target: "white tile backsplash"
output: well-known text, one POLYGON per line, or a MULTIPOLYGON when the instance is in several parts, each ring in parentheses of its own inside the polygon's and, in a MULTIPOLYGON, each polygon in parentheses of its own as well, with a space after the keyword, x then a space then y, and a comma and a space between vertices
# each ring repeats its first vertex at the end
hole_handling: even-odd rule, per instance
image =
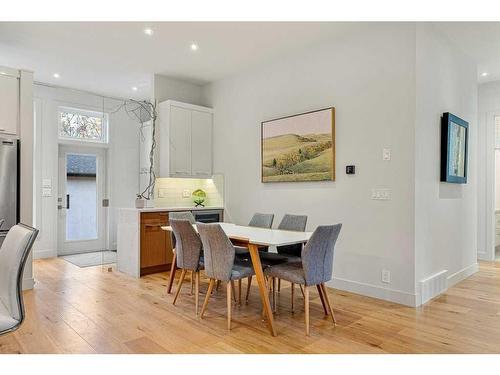
POLYGON ((201 189, 205 191, 207 195, 205 202, 205 206, 211 206, 224 207, 223 193, 224 185, 224 180, 222 175, 215 175, 210 179, 178 178, 157 178, 155 187, 154 202, 156 207, 166 206, 171 207, 184 207, 195 206, 191 193, 197 189, 201 189), (189 191, 189 197, 182 196, 185 190, 189 191))

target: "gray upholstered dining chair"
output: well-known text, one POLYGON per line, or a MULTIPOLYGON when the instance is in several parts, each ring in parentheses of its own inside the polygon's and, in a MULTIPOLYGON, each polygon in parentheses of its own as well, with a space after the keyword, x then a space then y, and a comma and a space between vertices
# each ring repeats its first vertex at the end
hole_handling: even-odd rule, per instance
POLYGON ((3 225, 5 221, 5 219, 0 219, 0 230, 3 225))
MULTIPOLYGON (((317 286, 321 301, 327 306, 334 324, 336 324, 335 318, 332 306, 324 283, 332 279, 334 247, 341 229, 342 224, 328 226, 319 226, 314 232, 310 239, 304 247, 301 254, 301 262, 288 262, 279 264, 269 267, 264 270, 265 275, 274 279, 277 278, 289 281, 294 284, 304 285, 304 298, 306 334, 308 336, 310 331, 309 324, 309 295, 311 286, 317 286)), ((273 293, 277 293, 274 289, 273 293)))
MULTIPOLYGON (((269 252, 261 252, 260 256, 263 266, 267 267, 269 266, 292 261, 300 262, 300 258, 303 244, 299 243, 299 244, 286 245, 277 247, 277 253, 269 252)), ((283 230, 304 232, 306 227, 308 217, 305 215, 301 215, 285 214, 277 228, 283 230)), ((280 292, 281 286, 281 279, 278 279, 278 292, 280 292)), ((275 307, 275 299, 273 303, 275 307)), ((292 283, 292 288, 294 287, 292 283)))
POLYGON ((199 295, 200 271, 203 267, 202 248, 202 244, 199 236, 189 220, 182 220, 170 219, 169 222, 176 239, 176 257, 177 267, 181 269, 181 274, 178 283, 177 289, 173 301, 174 306, 179 295, 187 271, 191 271, 195 278, 195 314, 198 315, 199 295))
POLYGON ((202 319, 205 312, 216 280, 227 282, 227 326, 230 331, 231 327, 232 301, 232 286, 230 282, 253 276, 254 272, 251 262, 235 262, 235 248, 219 224, 206 224, 198 223, 197 227, 203 246, 204 251, 205 273, 210 279, 209 285, 205 300, 200 315, 202 319))
MULTIPOLYGON (((169 294, 171 293, 173 284, 175 277, 177 267, 176 264, 176 254, 175 250, 176 242, 175 235, 171 232, 171 240, 173 252, 173 256, 167 288, 167 293, 169 294)), ((188 220, 191 224, 195 224, 195 218, 191 211, 179 211, 177 212, 169 212, 169 219, 184 220, 188 220)), ((193 274, 191 274, 191 289, 193 289, 193 274)))
MULTIPOLYGON (((255 213, 248 224, 248 226, 254 227, 265 228, 271 228, 273 223, 274 218, 274 214, 255 213)), ((236 246, 235 251, 237 258, 241 261, 249 261, 250 259, 249 249, 241 246, 236 246)), ((250 276, 247 280, 246 301, 248 302, 252 279, 250 276)), ((268 246, 263 246, 259 247, 259 251, 264 252, 268 251, 268 246)), ((239 296, 241 296, 241 278, 238 283, 239 296)), ((241 298, 242 297, 238 297, 239 303, 241 303, 241 298)))
POLYGON ((19 224, 12 227, 9 231, 0 249, 0 335, 15 331, 24 321, 25 315, 22 292, 22 283, 24 268, 34 242, 39 231, 23 224, 19 224))

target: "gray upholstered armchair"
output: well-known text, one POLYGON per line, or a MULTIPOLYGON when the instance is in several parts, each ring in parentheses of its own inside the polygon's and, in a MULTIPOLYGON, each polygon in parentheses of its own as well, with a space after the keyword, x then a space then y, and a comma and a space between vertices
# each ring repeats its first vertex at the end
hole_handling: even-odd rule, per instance
POLYGON ((254 275, 254 271, 250 262, 235 262, 235 248, 219 224, 207 224, 197 223, 197 227, 202 241, 204 251, 205 273, 210 279, 209 285, 205 300, 200 315, 202 319, 207 307, 216 279, 227 283, 227 307, 228 311, 227 322, 228 329, 231 329, 232 296, 232 289, 231 282, 254 275))
MULTIPOLYGON (((276 278, 286 280, 292 283, 292 307, 293 305, 293 296, 294 284, 304 285, 306 334, 309 335, 309 294, 311 286, 316 286, 318 290, 326 314, 330 313, 334 324, 336 324, 335 318, 332 306, 324 283, 332 279, 334 247, 341 229, 342 224, 328 226, 319 226, 314 232, 310 239, 302 250, 301 258, 301 262, 288 262, 269 267, 264 270, 265 275, 273 279, 273 285, 276 278)), ((274 288, 273 292, 275 295, 276 291, 274 288)))
POLYGON ((34 242, 39 231, 19 223, 10 229, 0 249, 0 335, 16 330, 23 322, 25 315, 22 292, 22 282, 24 267, 32 248, 34 242))
POLYGON ((182 270, 175 295, 173 302, 174 306, 177 300, 187 271, 191 271, 192 278, 195 277, 195 313, 198 314, 199 296, 200 271, 203 267, 202 250, 202 244, 199 236, 194 229, 190 221, 188 220, 182 220, 170 219, 170 225, 175 236, 176 240, 176 257, 177 267, 182 270))
MULTIPOLYGON (((167 286, 167 293, 170 294, 172 289, 173 283, 175 276, 177 267, 176 262, 176 254, 175 250, 176 242, 175 236, 172 232, 171 236, 171 240, 173 252, 173 256, 169 278, 167 286)), ((169 219, 184 220, 188 220, 191 224, 195 224, 195 218, 191 211, 179 211, 177 212, 169 212, 169 219)), ((191 289, 193 289, 193 274, 191 274, 191 289)))

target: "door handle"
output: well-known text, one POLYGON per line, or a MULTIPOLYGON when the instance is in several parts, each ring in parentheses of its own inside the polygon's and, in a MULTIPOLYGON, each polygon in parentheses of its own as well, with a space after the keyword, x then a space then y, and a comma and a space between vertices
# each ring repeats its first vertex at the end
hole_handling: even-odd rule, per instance
POLYGON ((70 209, 70 196, 68 193, 66 196, 66 209, 70 209))

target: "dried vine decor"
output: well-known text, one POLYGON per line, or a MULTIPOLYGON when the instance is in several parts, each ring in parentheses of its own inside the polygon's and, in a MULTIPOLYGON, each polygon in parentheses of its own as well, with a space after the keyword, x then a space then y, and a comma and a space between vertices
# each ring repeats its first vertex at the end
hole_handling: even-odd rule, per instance
POLYGON ((144 141, 144 136, 142 132, 145 125, 145 123, 151 122, 151 148, 149 154, 149 177, 148 184, 144 190, 137 195, 140 197, 147 200, 153 199, 154 195, 154 189, 156 176, 154 170, 154 157, 156 145, 156 138, 155 134, 156 130, 156 123, 157 117, 156 104, 146 100, 140 101, 129 99, 124 102, 115 112, 122 108, 123 108, 130 118, 140 123, 141 135, 144 141))

